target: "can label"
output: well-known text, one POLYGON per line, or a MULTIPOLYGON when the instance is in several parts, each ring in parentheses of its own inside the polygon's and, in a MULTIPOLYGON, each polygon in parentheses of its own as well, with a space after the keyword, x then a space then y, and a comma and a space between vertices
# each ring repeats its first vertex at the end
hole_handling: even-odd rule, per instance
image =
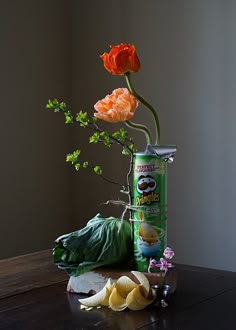
POLYGON ((167 166, 166 162, 156 155, 138 153, 134 155, 133 180, 133 200, 134 210, 132 215, 134 244, 134 266, 136 270, 147 272, 148 269, 150 258, 158 260, 162 257, 166 245, 167 235, 167 166))

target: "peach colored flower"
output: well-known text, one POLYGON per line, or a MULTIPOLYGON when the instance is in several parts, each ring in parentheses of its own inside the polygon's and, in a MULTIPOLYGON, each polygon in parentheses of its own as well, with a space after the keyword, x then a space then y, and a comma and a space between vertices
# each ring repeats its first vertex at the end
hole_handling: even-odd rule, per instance
POLYGON ((122 75, 128 72, 137 72, 140 68, 140 62, 137 56, 135 46, 133 45, 121 43, 120 45, 114 46, 110 46, 111 49, 109 53, 105 53, 99 57, 103 58, 102 59, 105 67, 107 71, 114 75, 122 75))
POLYGON ((128 120, 132 118, 137 107, 139 103, 137 99, 129 92, 127 88, 118 88, 113 91, 111 95, 107 95, 104 99, 98 101, 94 106, 94 107, 97 112, 98 113, 94 113, 94 117, 101 119, 105 121, 114 123, 117 122, 123 122, 128 120))

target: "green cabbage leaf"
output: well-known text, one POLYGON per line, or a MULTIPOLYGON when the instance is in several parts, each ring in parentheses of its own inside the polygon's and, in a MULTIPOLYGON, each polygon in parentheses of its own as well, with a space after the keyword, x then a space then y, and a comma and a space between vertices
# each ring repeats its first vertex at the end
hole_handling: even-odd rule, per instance
POLYGON ((123 262, 128 262, 131 257, 131 228, 128 221, 123 221, 121 225, 121 219, 112 217, 104 218, 98 213, 95 217, 88 221, 87 225, 83 228, 74 232, 60 236, 56 239, 53 251, 53 262, 60 268, 66 271, 71 276, 77 276, 96 268, 103 266, 115 264, 119 264, 123 262))

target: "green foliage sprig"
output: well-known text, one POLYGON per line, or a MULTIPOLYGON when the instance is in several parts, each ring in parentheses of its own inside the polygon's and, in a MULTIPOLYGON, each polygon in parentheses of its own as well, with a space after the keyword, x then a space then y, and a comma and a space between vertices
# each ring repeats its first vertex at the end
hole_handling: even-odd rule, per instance
MULTIPOLYGON (((130 155, 132 157, 134 152, 136 152, 135 146, 132 139, 128 137, 127 131, 123 127, 111 133, 107 131, 100 129, 98 125, 98 119, 94 117, 89 118, 88 113, 81 110, 73 116, 72 111, 68 108, 65 102, 62 102, 57 99, 53 99, 48 101, 45 108, 53 110, 56 114, 60 112, 64 114, 65 120, 65 124, 70 124, 77 123, 80 127, 90 129, 92 133, 89 138, 89 143, 101 143, 107 147, 110 147, 114 144, 119 144, 122 148, 122 154, 126 155, 130 155)), ((104 179, 109 182, 116 183, 107 179, 102 176, 102 170, 101 166, 96 164, 91 165, 88 160, 82 161, 82 163, 79 159, 81 152, 82 151, 78 149, 66 155, 66 161, 72 164, 77 171, 83 169, 88 168, 93 169, 94 173, 100 175, 104 179)))

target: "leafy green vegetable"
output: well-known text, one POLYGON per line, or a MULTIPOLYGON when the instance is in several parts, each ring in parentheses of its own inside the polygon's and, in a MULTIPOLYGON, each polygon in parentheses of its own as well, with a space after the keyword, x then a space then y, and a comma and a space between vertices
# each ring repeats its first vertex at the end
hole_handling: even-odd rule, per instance
POLYGON ((90 220, 84 228, 68 234, 58 237, 55 242, 55 246, 53 252, 53 261, 58 267, 63 269, 71 276, 77 276, 96 268, 107 265, 116 264, 129 260, 131 248, 131 231, 129 222, 123 221, 121 226, 121 219, 112 217, 104 218, 98 213, 95 217, 90 220))

